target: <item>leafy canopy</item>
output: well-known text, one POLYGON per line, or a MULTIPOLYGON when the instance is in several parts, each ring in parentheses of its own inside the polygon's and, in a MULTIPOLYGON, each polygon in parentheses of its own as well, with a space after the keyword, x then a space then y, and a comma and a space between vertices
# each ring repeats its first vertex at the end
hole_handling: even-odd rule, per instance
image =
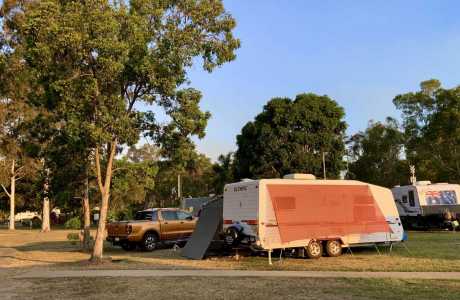
POLYGON ((366 182, 388 187, 393 187, 394 185, 407 183, 409 168, 405 160, 402 159, 403 151, 403 146, 405 141, 403 132, 400 131, 398 122, 392 118, 387 118, 384 123, 378 122, 370 122, 368 127, 365 131, 354 134, 347 142, 349 146, 349 152, 351 160, 348 167, 347 178, 360 180, 366 182))
POLYGON ((460 181, 460 165, 458 162, 460 159, 460 87, 456 87, 449 89, 442 88, 441 84, 438 80, 432 79, 421 83, 421 90, 396 96, 393 101, 397 108, 402 111, 403 123, 406 140, 406 153, 408 161, 416 166, 417 172, 417 177, 435 181, 460 181))
POLYGON ((236 178, 246 178, 258 177, 265 178, 282 176, 289 173, 311 173, 322 177, 322 154, 325 153, 327 174, 332 177, 337 177, 343 166, 342 158, 344 154, 344 139, 346 124, 343 120, 345 111, 334 101, 327 96, 320 96, 310 93, 297 95, 294 100, 287 98, 274 98, 265 105, 263 111, 257 116, 253 122, 248 122, 243 128, 241 134, 237 136, 238 149, 235 155, 236 178))
POLYGON ((202 57, 204 70, 210 71, 222 64, 235 58, 234 50, 239 47, 239 41, 233 37, 232 30, 235 26, 235 21, 225 10, 220 0, 152 1, 139 0, 123 1, 92 0, 84 1, 68 1, 48 0, 44 1, 6 1, 2 9, 4 24, 4 33, 14 54, 24 59, 25 67, 39 87, 27 95, 33 104, 56 113, 57 121, 64 122, 68 131, 78 135, 83 131, 91 133, 90 137, 94 145, 116 142, 120 144, 135 144, 142 130, 152 130, 158 126, 153 113, 147 114, 136 110, 136 102, 159 105, 172 117, 178 128, 202 136, 208 115, 199 111, 197 93, 191 90, 177 91, 178 87, 187 82, 187 71, 197 56, 202 57))

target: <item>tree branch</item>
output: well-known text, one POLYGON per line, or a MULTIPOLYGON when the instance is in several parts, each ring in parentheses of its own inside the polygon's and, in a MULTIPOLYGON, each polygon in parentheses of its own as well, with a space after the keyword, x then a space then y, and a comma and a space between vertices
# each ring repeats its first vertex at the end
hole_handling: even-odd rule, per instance
POLYGON ((96 173, 97 180, 99 188, 102 194, 104 191, 104 187, 102 183, 102 178, 100 162, 100 158, 99 147, 96 147, 95 155, 96 173))
POLYGON ((114 171, 111 172, 115 173, 116 171, 125 170, 129 169, 130 168, 123 167, 119 167, 112 170, 114 171))
POLYGON ((4 191, 8 196, 9 197, 11 198, 11 194, 7 191, 6 187, 2 184, 1 185, 4 191))
POLYGON ((18 175, 20 171, 24 168, 24 166, 20 166, 22 167, 17 168, 14 173, 13 175, 18 175))
POLYGON ((115 139, 111 142, 110 147, 110 152, 109 159, 107 165, 105 177, 105 181, 104 185, 107 190, 111 189, 110 188, 111 181, 112 175, 113 161, 116 153, 117 139, 115 139))

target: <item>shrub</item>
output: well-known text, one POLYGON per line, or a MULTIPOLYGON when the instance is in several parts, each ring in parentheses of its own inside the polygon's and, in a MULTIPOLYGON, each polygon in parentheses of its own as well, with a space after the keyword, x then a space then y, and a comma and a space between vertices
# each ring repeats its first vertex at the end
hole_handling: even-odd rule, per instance
POLYGON ((64 227, 67 229, 80 229, 81 227, 81 222, 79 217, 77 216, 70 219, 65 222, 64 227))
POLYGON ((67 238, 70 242, 73 245, 77 245, 77 244, 80 239, 79 234, 77 233, 69 233, 67 236, 67 238))
POLYGON ((67 235, 67 239, 70 241, 78 241, 79 239, 79 234, 77 233, 70 233, 67 235))

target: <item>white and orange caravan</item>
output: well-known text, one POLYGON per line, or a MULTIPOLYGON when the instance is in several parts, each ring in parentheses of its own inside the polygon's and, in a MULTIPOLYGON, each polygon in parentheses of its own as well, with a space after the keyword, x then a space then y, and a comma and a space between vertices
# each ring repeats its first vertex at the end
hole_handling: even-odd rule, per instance
POLYGON ((246 180, 226 185, 224 189, 223 210, 223 223, 227 244, 240 245, 248 245, 251 249, 271 252, 276 249, 295 252, 302 256, 306 255, 311 258, 320 258, 324 252, 329 256, 340 256, 343 248, 364 245, 373 245, 383 243, 389 244, 402 241, 404 232, 392 194, 389 189, 357 181, 345 180, 316 180, 312 174, 290 174, 281 179, 246 180))

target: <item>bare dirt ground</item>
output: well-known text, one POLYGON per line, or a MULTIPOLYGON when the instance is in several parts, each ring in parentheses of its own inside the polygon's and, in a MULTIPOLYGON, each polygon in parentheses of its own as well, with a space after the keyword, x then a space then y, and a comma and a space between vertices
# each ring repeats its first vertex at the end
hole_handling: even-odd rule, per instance
POLYGON ((460 280, 460 272, 377 272, 329 271, 264 271, 242 270, 54 270, 50 271, 42 270, 32 270, 28 272, 13 277, 17 279, 46 278, 87 278, 91 277, 95 278, 102 277, 151 277, 155 278, 162 277, 230 277, 234 278, 241 277, 247 278, 252 277, 262 277, 297 278, 380 278, 403 279, 426 279, 439 280, 443 279, 452 280, 460 280))

